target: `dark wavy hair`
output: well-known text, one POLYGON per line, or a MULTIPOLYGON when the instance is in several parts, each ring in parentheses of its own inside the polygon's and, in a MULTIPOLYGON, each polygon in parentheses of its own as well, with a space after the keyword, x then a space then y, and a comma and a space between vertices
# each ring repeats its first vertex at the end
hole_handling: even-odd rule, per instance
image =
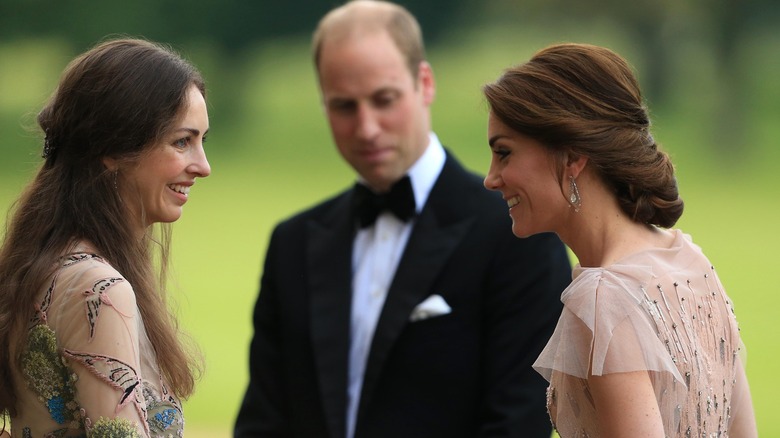
POLYGON ((609 49, 585 44, 560 44, 548 47, 538 52, 526 63, 507 69, 497 81, 482 87, 491 112, 508 127, 539 142, 561 156, 566 152, 579 156, 585 156, 598 174, 613 190, 623 211, 636 222, 669 228, 682 216, 684 204, 679 194, 673 166, 669 156, 659 148, 650 132, 650 119, 637 82, 631 68, 625 60, 609 49))
POLYGON ((176 319, 166 303, 164 288, 169 248, 170 227, 161 225, 160 238, 154 238, 150 229, 139 239, 136 225, 119 196, 117 184, 122 184, 122 171, 133 165, 168 132, 186 107, 188 90, 194 85, 205 95, 205 81, 195 68, 169 48, 146 40, 123 38, 103 42, 74 59, 65 70, 57 88, 36 119, 44 135, 44 161, 33 181, 23 191, 10 216, 0 254, 0 412, 15 416, 17 396, 10 369, 18 369, 18 357, 27 340, 27 323, 33 315, 35 301, 58 265, 58 259, 80 241, 87 241, 132 284, 148 336, 156 352, 161 371, 177 396, 186 397, 192 392, 201 364, 199 357, 183 343, 176 319), (111 158, 120 164, 117 172, 108 170, 104 164, 104 158, 111 158), (158 269, 154 268, 153 257, 155 247, 159 252, 158 269))

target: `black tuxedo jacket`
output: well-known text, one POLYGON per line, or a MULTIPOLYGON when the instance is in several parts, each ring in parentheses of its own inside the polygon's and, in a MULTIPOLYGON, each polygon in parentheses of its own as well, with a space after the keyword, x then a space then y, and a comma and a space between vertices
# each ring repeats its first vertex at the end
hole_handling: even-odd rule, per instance
MULTIPOLYGON (((505 201, 483 187, 481 177, 468 173, 449 153, 444 167, 416 221, 386 299, 370 348, 354 438, 550 437, 551 427, 545 407, 546 382, 530 367, 553 331, 561 310, 560 294, 572 278, 565 248, 555 235, 545 234, 521 240, 513 236, 505 201), (434 293, 442 296, 453 310, 449 314, 413 322, 409 318, 415 306, 434 293)), ((250 349, 250 381, 235 426, 235 437, 344 438, 346 432, 347 376, 350 328, 352 245, 357 226, 350 210, 352 189, 279 224, 271 236, 254 315, 254 335, 250 349)))

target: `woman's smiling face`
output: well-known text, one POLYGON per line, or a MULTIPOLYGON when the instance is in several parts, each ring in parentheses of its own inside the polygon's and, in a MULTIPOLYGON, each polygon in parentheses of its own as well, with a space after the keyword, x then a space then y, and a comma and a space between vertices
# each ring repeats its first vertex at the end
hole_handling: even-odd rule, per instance
POLYGON ((543 232, 556 231, 566 215, 565 210, 569 208, 562 193, 561 186, 556 171, 555 155, 539 142, 512 130, 491 112, 488 123, 488 137, 492 155, 489 171, 484 181, 485 188, 500 191, 509 208, 509 213, 513 221, 513 233, 520 238, 543 232))
POLYGON ((123 181, 127 183, 123 197, 126 201, 139 200, 133 212, 140 221, 140 226, 145 228, 154 223, 175 221, 182 215, 182 208, 197 177, 207 177, 211 171, 203 146, 209 127, 209 123, 205 99, 197 87, 193 85, 188 92, 186 106, 170 132, 139 159, 137 163, 124 172, 123 181))

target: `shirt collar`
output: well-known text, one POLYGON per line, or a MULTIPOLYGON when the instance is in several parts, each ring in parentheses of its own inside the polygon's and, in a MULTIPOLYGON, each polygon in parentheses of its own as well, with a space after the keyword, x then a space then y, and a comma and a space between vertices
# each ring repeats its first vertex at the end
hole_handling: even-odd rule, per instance
POLYGON ((410 177, 415 197, 416 209, 418 213, 422 210, 433 187, 440 174, 446 160, 446 153, 440 141, 435 133, 429 132, 429 142, 424 153, 411 167, 407 172, 410 177))

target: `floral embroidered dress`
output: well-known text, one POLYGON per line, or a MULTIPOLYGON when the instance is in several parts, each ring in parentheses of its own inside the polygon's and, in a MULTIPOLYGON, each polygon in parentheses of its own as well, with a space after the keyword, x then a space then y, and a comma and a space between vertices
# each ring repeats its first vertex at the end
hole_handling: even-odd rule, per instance
POLYGON ((170 392, 161 377, 153 350, 145 332, 132 287, 111 265, 82 245, 77 253, 67 255, 45 291, 41 291, 39 303, 31 314, 28 346, 22 357, 22 371, 14 374, 15 384, 19 391, 18 417, 10 418, 13 437, 182 437, 184 424, 180 402, 170 392))
POLYGON ((553 423, 562 438, 601 436, 587 380, 590 371, 594 375, 648 370, 653 385, 667 437, 728 437, 730 420, 740 409, 740 400, 750 397, 739 351, 742 345, 731 303, 709 261, 687 235, 675 229, 675 241, 671 248, 650 250, 629 256, 606 268, 574 268, 574 280, 562 295, 564 310, 553 335, 533 367, 551 383, 548 392, 548 409, 553 423))

